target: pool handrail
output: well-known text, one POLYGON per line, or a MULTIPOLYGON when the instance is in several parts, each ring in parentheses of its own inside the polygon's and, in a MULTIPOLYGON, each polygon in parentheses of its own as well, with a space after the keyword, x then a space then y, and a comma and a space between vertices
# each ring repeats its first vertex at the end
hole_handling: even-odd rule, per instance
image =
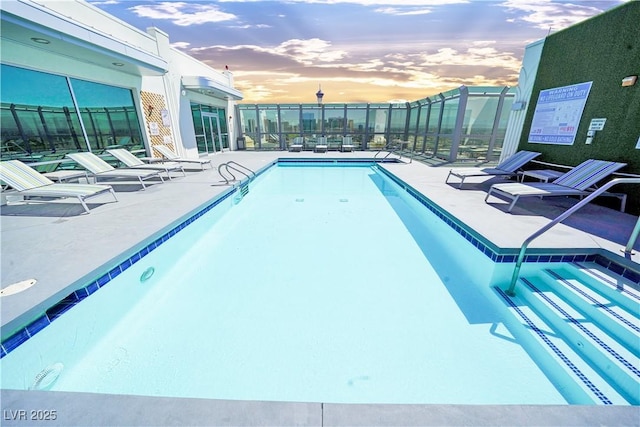
POLYGON ((225 180, 225 184, 228 185, 229 183, 237 180, 236 176, 229 170, 231 169, 243 174, 250 180, 257 176, 255 172, 249 168, 234 161, 230 161, 223 163, 218 166, 218 172, 225 180), (231 181, 224 175, 221 171, 223 167, 232 177, 231 181), (243 169, 251 173, 250 175, 243 171, 243 169))
POLYGON ((375 159, 381 153, 386 151, 387 153, 382 159, 383 163, 391 154, 397 154, 399 157, 399 159, 402 159, 402 148, 406 143, 407 147, 409 143, 408 141, 392 141, 387 144, 381 149, 376 152, 373 158, 375 159))
MULTIPOLYGON (((618 184, 640 184, 640 177, 635 178, 616 178, 604 184, 573 206, 551 221, 527 238, 523 243, 520 249, 516 263, 513 272, 509 288, 507 289, 506 294, 512 297, 516 295, 515 290, 521 267, 525 257, 526 250, 530 243, 535 239, 560 222, 564 220, 610 188, 618 184)), ((628 242, 624 250, 625 254, 631 255, 632 248, 640 233, 640 216, 637 223, 631 234, 628 242)))

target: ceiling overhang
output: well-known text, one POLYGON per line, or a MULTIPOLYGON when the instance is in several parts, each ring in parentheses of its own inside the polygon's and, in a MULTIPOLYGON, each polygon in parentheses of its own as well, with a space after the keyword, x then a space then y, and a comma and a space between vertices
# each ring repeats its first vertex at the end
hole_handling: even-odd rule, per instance
POLYGON ((94 29, 48 10, 44 9, 33 3, 27 3, 19 1, 4 1, 0 10, 2 39, 24 46, 42 50, 71 59, 97 65, 105 68, 142 76, 162 76, 168 71, 168 65, 166 61, 157 55, 126 43, 94 29), (47 44, 41 44, 33 40, 46 40, 47 44))
POLYGON ((229 87, 208 77, 200 76, 182 76, 182 85, 185 89, 221 99, 225 99, 239 101, 243 99, 242 93, 234 88, 229 87))

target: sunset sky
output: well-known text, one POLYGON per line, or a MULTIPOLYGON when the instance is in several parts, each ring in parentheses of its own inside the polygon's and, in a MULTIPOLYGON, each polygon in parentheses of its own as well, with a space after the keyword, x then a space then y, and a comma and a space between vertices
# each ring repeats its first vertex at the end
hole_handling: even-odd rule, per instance
POLYGON ((141 30, 154 26, 168 33, 173 46, 221 71, 227 65, 233 73, 236 88, 244 94, 243 103, 314 103, 319 84, 325 94, 324 103, 361 102, 390 102, 413 101, 464 85, 516 85, 525 45, 622 4, 624 0, 585 0, 563 1, 539 0, 300 0, 274 1, 240 0, 204 1, 126 1, 108 0, 91 3, 141 30))

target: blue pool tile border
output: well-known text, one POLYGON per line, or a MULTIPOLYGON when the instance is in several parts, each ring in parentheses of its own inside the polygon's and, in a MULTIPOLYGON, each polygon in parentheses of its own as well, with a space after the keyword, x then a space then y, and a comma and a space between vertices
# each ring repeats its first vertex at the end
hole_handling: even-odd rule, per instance
MULTIPOLYGON (((497 263, 512 263, 516 261, 517 257, 517 253, 501 253, 490 244, 488 240, 480 236, 418 191, 382 167, 377 169, 382 172, 433 213, 493 261, 497 263)), ((553 253, 545 254, 536 253, 525 255, 524 262, 529 263, 566 262, 570 263, 575 262, 597 262, 597 260, 605 260, 611 265, 615 265, 617 269, 627 271, 628 276, 632 276, 631 270, 620 265, 614 261, 596 253, 586 253, 568 254, 553 253)), ((601 261, 603 266, 606 261, 601 261)), ((610 269, 615 272, 611 267, 610 269)))
POLYGON ((85 286, 74 291, 46 310, 44 314, 34 320, 3 341, 0 348, 0 359, 39 332, 72 307, 107 284, 127 269, 157 248, 197 219, 201 217, 215 207, 235 193, 235 187, 214 200, 196 213, 153 240, 135 253, 85 286))
POLYGON ((603 256, 598 255, 594 261, 596 263, 600 265, 608 270, 612 271, 630 281, 636 285, 640 287, 640 272, 635 270, 628 266, 621 265, 610 259, 603 256))

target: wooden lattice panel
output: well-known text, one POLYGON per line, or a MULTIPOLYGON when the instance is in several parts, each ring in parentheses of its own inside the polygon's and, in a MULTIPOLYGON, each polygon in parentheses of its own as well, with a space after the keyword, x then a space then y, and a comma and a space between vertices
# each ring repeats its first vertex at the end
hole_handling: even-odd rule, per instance
MULTIPOLYGON (((171 138, 171 127, 163 125, 162 110, 166 109, 165 99, 162 94, 141 91, 141 96, 143 111, 145 117, 146 129, 147 135, 149 139, 151 147, 161 144, 168 146, 175 152, 177 151, 171 138), (152 131, 153 124, 154 122, 158 129, 158 134, 154 135, 152 131), (171 141, 172 142, 166 145, 165 140, 171 141)), ((152 149, 152 157, 161 157, 161 154, 152 149)))

